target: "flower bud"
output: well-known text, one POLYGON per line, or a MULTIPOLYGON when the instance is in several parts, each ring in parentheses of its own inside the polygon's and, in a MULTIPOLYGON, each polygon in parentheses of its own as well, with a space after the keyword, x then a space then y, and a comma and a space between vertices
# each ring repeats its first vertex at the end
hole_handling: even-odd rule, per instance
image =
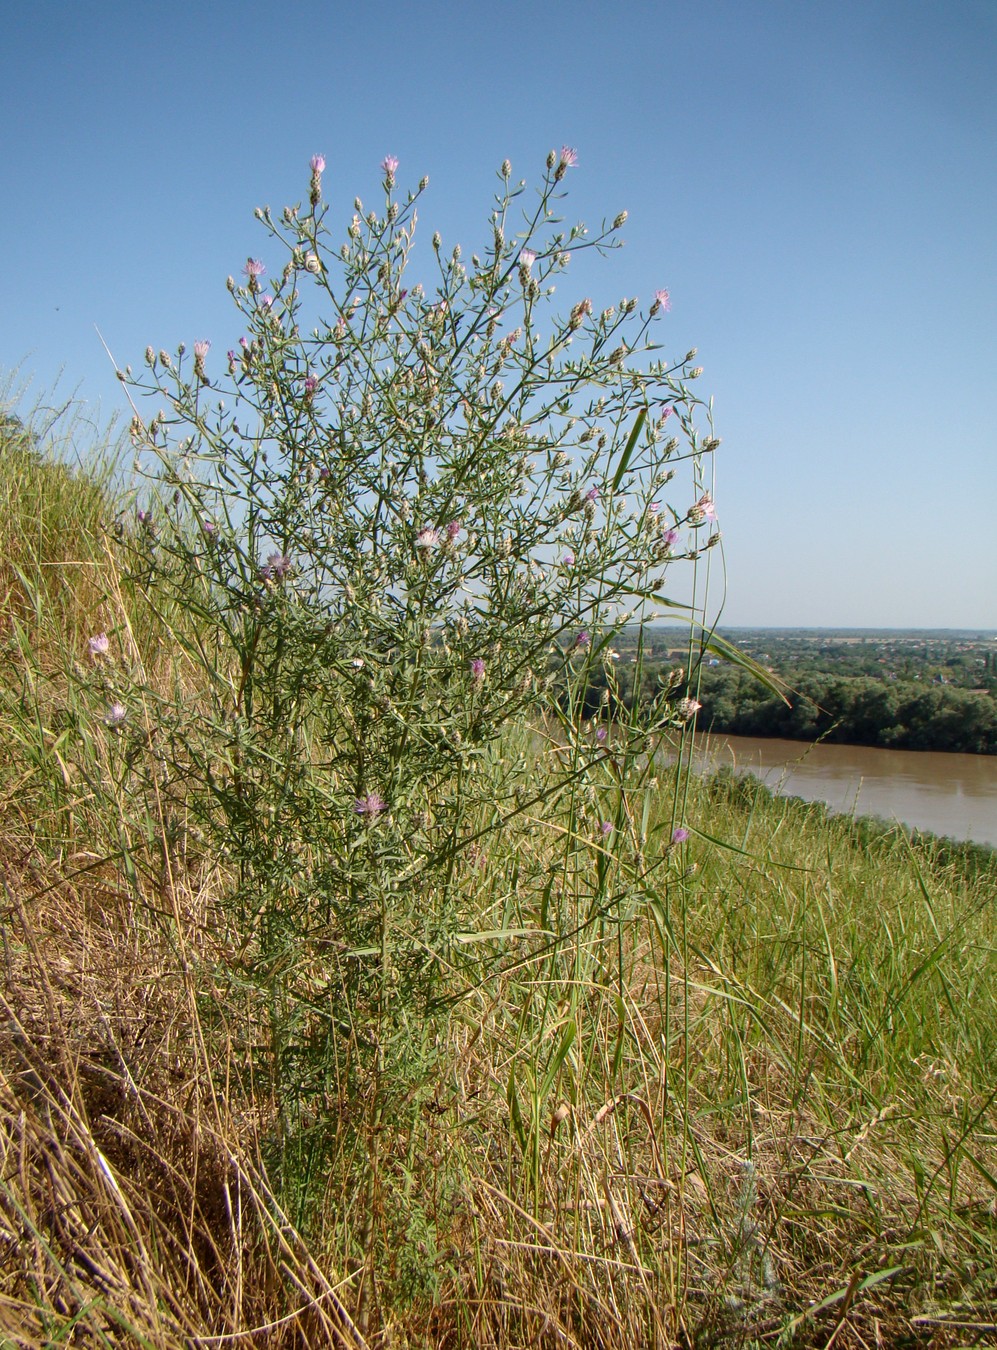
POLYGON ((704 368, 700 366, 697 366, 688 373, 688 377, 690 380, 699 378, 703 373, 704 368))
POLYGON ((546 167, 552 170, 557 162, 557 153, 552 149, 548 154, 546 161, 546 167))
POLYGON ((621 229, 628 219, 628 211, 623 209, 614 219, 612 227, 615 230, 621 229))
POLYGON ((503 160, 501 167, 501 174, 504 179, 510 179, 512 168, 510 160, 507 158, 503 160))

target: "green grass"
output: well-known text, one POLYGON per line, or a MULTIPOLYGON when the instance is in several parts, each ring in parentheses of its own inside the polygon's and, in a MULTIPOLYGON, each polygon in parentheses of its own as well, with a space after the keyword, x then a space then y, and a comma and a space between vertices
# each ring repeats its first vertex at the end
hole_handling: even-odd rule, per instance
MULTIPOLYGON (((208 855, 176 785, 155 790, 154 749, 127 757, 103 718, 84 647, 94 631, 112 634, 115 661, 198 696, 196 680, 168 659, 173 616, 152 615, 120 572, 111 540, 118 511, 111 487, 8 443, 0 454, 0 669, 0 837, 5 899, 0 1075, 0 1325, 6 1345, 312 1346, 957 1345, 987 1342, 995 1312, 997 953, 994 855, 839 818, 730 776, 688 781, 648 764, 621 791, 613 776, 536 817, 522 809, 461 878, 468 924, 435 1008, 396 1010, 389 1074, 371 1074, 355 1040, 336 1031, 337 988, 350 978, 349 957, 310 938, 294 950, 299 1039, 332 1037, 332 1066, 290 1112, 268 1075, 274 1031, 247 948, 224 905, 226 860, 208 855), (687 845, 668 846, 677 818, 693 829, 687 845)), ((526 798, 563 747, 537 727, 511 728, 495 759, 507 792, 526 798)))

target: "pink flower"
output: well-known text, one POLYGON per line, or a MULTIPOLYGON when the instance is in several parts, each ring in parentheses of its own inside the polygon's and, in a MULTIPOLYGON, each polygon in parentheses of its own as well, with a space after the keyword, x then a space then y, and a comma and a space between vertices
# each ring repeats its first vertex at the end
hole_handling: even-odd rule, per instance
POLYGON ((324 172, 326 167, 325 157, 319 154, 311 156, 310 165, 311 169, 314 174, 320 174, 324 172))
POLYGON ((261 260, 249 257, 243 269, 244 275, 252 281, 254 281, 265 275, 267 269, 261 260))
POLYGON ((387 177, 392 179, 399 165, 399 161, 397 157, 388 154, 381 163, 381 167, 387 177))
POLYGON ((440 540, 439 531, 433 528, 427 527, 419 531, 415 540, 415 546, 417 550, 428 554, 438 547, 440 540))
POLYGON ((318 379, 313 375, 309 374, 304 381, 304 386, 306 397, 311 398, 318 386, 318 379))
POLYGON ((577 151, 572 147, 563 144, 560 153, 560 163, 565 167, 572 167, 578 164, 578 159, 577 151))
POLYGON ((612 822, 608 821, 603 821, 600 827, 600 834, 604 837, 608 837, 613 831, 614 827, 612 822))
POLYGON ((717 514, 715 505, 709 492, 705 492, 688 512, 688 518, 691 524, 699 525, 707 520, 714 521, 717 514))
POLYGON ((660 504, 657 502, 651 502, 648 507, 648 511, 652 516, 658 514, 660 510, 660 504))
POLYGON ((678 529, 670 528, 662 534, 662 541, 669 550, 674 547, 679 537, 678 529))
POLYGON ((654 292, 654 305, 651 307, 656 311, 659 309, 663 311, 669 311, 671 308, 670 295, 668 289, 659 289, 654 292))
POLYGON ((590 633, 586 630, 581 630, 576 636, 574 642, 575 649, 584 649, 588 647, 590 643, 590 633))
POLYGON ((567 552, 562 559, 562 564, 567 567, 572 567, 575 563, 575 556, 573 552, 567 552))
POLYGON ((372 792, 365 796, 355 799, 354 808, 355 814, 371 819, 387 809, 387 804, 381 795, 376 792, 372 792))
POLYGON ((701 703, 693 697, 686 697, 678 701, 676 710, 679 716, 685 720, 692 718, 702 707, 701 703))
POLYGON ((115 701, 110 705, 104 720, 109 727, 117 727, 126 719, 127 711, 124 704, 119 701, 115 701))
POLYGON ((484 681, 485 675, 485 663, 483 659, 479 658, 475 658, 470 662, 470 666, 472 681, 475 685, 479 685, 484 681))
POLYGON ((274 303, 274 299, 273 295, 266 293, 260 297, 259 302, 262 307, 266 309, 270 309, 274 303))
POLYGON ((536 255, 532 250, 523 248, 519 255, 519 262, 521 266, 527 270, 531 267, 536 260, 536 255))
POLYGON ((585 497, 586 501, 593 503, 597 501, 599 494, 598 487, 593 486, 586 492, 585 497))
POLYGON ((461 528, 459 521, 455 519, 449 522, 446 528, 447 539, 452 542, 456 539, 460 532, 461 528))
POLYGON ((268 556, 266 564, 261 569, 261 576, 265 579, 280 582, 288 575, 292 566, 291 558, 285 554, 280 554, 275 552, 268 556))
POLYGON ((672 832, 671 841, 673 845, 681 844, 687 840, 690 836, 689 830, 683 827, 678 827, 672 832))
POLYGON ((90 653, 93 657, 103 656, 108 654, 109 650, 109 640, 106 634, 102 632, 88 639, 88 645, 90 653))
POLYGON ((197 340, 194 344, 194 353, 196 362, 203 362, 210 348, 210 341, 206 340, 197 340))
POLYGON ((600 744, 605 742, 607 739, 607 730, 604 726, 600 726, 596 732, 596 739, 600 744))

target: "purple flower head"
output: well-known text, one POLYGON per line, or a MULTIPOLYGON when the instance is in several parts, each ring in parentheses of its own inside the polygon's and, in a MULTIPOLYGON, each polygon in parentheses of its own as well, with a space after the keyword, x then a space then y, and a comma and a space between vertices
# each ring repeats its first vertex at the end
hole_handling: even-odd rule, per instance
POLYGON ((399 163, 398 158, 392 155, 387 155, 381 163, 381 167, 387 177, 392 178, 397 170, 399 163))
POLYGON ((591 503, 595 503, 599 496, 599 487, 593 486, 585 493, 585 500, 591 503))
POLYGON ((274 303, 274 299, 273 295, 267 293, 260 296, 259 301, 261 306, 266 309, 270 309, 274 303))
POLYGON ((250 257, 242 269, 245 276, 252 281, 256 281, 266 274, 267 269, 261 260, 250 257))
POLYGON ((227 357, 230 364, 234 365, 237 359, 237 352, 233 349, 229 349, 227 353, 227 357))
POLYGON ((415 540, 415 545, 416 549, 425 554, 430 553, 438 547, 440 542, 440 536, 438 530, 428 527, 419 531, 415 540))
POLYGON ((660 510, 660 503, 656 502, 651 502, 648 507, 648 513, 653 516, 658 514, 660 510))
POLYGON ((204 519, 202 522, 202 527, 205 534, 210 537, 214 536, 217 532, 217 526, 210 519, 204 519))
POLYGON ((313 375, 309 374, 304 381, 304 388, 306 396, 310 398, 314 394, 318 384, 317 378, 313 375))
POLYGON ((679 537, 678 529, 670 528, 662 534, 662 541, 668 549, 673 548, 679 537))
POLYGON ((126 719, 127 711, 124 704, 119 701, 114 701, 109 707, 104 720, 109 727, 118 727, 126 719))
POLYGON ((354 809, 355 814, 368 819, 372 819, 387 809, 387 803, 379 793, 371 792, 367 796, 355 798, 354 809))
POLYGON ((194 351, 195 359, 198 363, 203 362, 211 346, 210 341, 206 340, 197 340, 194 344, 194 351))
POLYGON ((88 645, 91 656, 95 657, 107 655, 109 651, 109 640, 106 633, 102 632, 88 639, 88 645))
POLYGON ((673 832, 671 838, 672 845, 676 845, 686 842, 690 836, 689 830, 683 827, 677 827, 673 832))
POLYGON ((612 833, 614 828, 613 823, 607 820, 602 822, 600 829, 600 834, 604 837, 606 837, 612 833))
POLYGON ((670 295, 668 289, 659 289, 654 292, 654 304, 653 308, 656 310, 667 311, 671 309, 670 295))
POLYGON ((241 336, 239 340, 239 344, 244 350, 248 350, 250 345, 248 340, 245 336, 241 336))
POLYGON ((574 167, 578 162, 578 157, 576 149, 566 145, 562 145, 560 153, 560 164, 566 167, 574 167))
POLYGON ((575 649, 584 649, 588 647, 590 643, 590 635, 588 631, 583 629, 576 636, 574 642, 575 649))
POLYGON ((315 174, 320 174, 324 172, 326 167, 326 162, 324 156, 318 154, 312 156, 310 162, 311 171, 315 174))
POLYGON ((672 414, 674 410, 673 406, 669 405, 662 408, 659 424, 663 425, 672 414))
POLYGON ((574 553, 569 551, 563 556, 562 560, 563 566, 570 567, 575 564, 575 557, 574 553))
POLYGON ((266 563, 260 570, 262 577, 267 580, 282 581, 290 572, 292 565, 291 559, 288 555, 275 552, 268 556, 266 563))
POLYGON ((691 524, 699 525, 708 520, 715 520, 717 514, 715 505, 709 492, 705 492, 700 498, 689 510, 688 517, 691 524))
POLYGON ((319 471, 319 479, 322 481, 328 481, 331 477, 331 469, 325 466, 323 466, 319 471))
POLYGON ((483 659, 479 658, 475 658, 470 663, 470 669, 473 683, 477 685, 481 684, 485 677, 485 663, 483 659))
POLYGON ((459 521, 455 519, 449 522, 446 528, 447 539, 452 542, 456 539, 460 532, 461 528, 459 521))
POLYGON ((152 529, 153 519, 151 510, 145 510, 139 509, 137 513, 137 521, 145 528, 152 529))
POLYGON ((607 730, 604 726, 600 726, 596 732, 596 739, 600 744, 604 743, 607 739, 608 734, 607 730))
POLYGON ((528 271, 536 260, 536 255, 532 250, 523 248, 520 252, 519 257, 519 264, 528 271))

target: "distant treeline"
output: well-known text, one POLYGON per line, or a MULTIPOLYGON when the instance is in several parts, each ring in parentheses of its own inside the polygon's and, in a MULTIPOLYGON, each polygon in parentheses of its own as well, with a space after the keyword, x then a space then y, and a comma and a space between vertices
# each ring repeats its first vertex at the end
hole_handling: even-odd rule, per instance
MULTIPOLYGON (((997 755, 997 698, 987 689, 972 689, 948 683, 870 675, 846 675, 792 669, 781 671, 777 677, 786 687, 787 704, 749 672, 723 663, 702 668, 698 691, 683 682, 670 687, 675 699, 694 692, 703 705, 696 719, 700 731, 807 741, 823 739, 836 743, 997 755)), ((606 698, 605 689, 610 685, 609 708, 618 703, 631 707, 634 700, 634 667, 623 663, 610 677, 594 669, 586 697, 586 713, 594 716, 606 698)), ((643 704, 669 686, 669 666, 649 662, 643 666, 638 697, 643 704)))
POLYGON ((745 672, 724 666, 704 670, 699 697, 703 705, 696 722, 700 729, 733 734, 812 741, 821 738, 840 743, 910 749, 997 754, 997 701, 990 693, 943 684, 926 685, 921 682, 808 673, 793 678, 787 674, 789 706, 745 672))

